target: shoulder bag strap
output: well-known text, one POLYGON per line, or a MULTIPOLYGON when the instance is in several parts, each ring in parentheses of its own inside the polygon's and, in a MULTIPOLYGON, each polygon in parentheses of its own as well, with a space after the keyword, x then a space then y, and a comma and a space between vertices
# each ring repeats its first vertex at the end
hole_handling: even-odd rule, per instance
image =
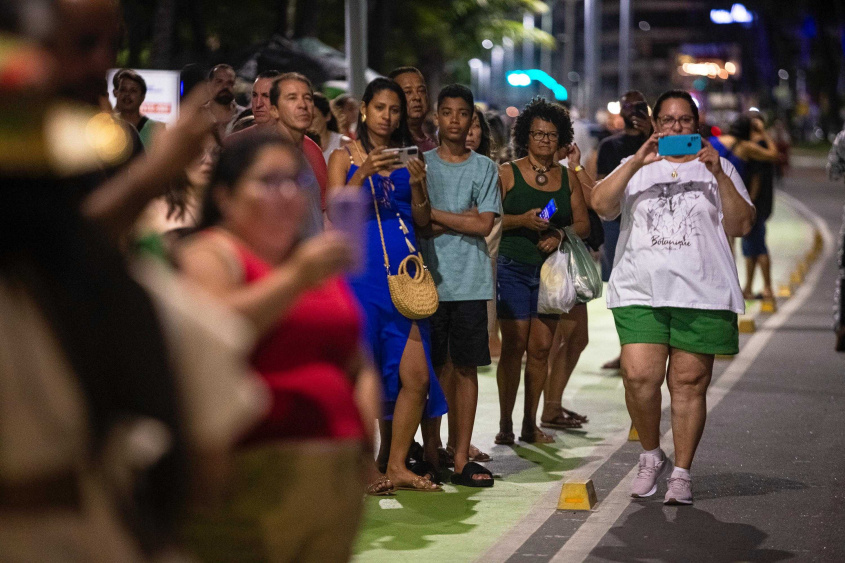
MULTIPOLYGON (((368 178, 370 184, 375 213, 377 219, 381 242, 383 250, 384 260, 384 264, 388 275, 390 275, 388 254, 386 248, 380 216, 374 185, 371 175, 368 178)), ((362 160, 362 165, 365 158, 357 143, 353 143, 358 153, 362 160)), ((352 160, 351 153, 350 154, 350 160, 352 160)))

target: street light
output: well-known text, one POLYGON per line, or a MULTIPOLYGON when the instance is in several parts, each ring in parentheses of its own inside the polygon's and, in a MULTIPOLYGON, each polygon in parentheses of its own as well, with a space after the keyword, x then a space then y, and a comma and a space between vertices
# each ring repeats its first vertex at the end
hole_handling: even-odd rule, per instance
POLYGON ((525 87, 530 85, 532 81, 539 82, 551 90, 557 100, 564 101, 568 99, 568 93, 565 87, 560 84, 552 77, 540 69, 529 69, 527 70, 518 70, 508 73, 506 79, 511 86, 518 87, 525 87))

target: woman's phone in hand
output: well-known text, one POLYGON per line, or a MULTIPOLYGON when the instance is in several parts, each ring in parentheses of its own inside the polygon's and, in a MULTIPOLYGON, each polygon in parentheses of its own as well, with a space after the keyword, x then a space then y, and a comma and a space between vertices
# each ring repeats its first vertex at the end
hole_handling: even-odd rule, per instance
POLYGON ((397 165, 401 167, 406 165, 411 158, 418 158, 419 154, 419 148, 414 146, 391 149, 384 149, 384 153, 392 153, 397 155, 397 165))
POLYGON ((543 209, 539 214, 539 218, 549 221, 554 214, 557 210, 555 199, 551 199, 547 205, 543 209))

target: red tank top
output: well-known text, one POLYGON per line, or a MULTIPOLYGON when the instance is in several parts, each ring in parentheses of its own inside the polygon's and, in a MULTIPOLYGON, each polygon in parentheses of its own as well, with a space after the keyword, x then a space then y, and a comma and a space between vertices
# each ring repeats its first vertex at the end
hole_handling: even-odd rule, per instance
MULTIPOLYGON (((362 314, 356 299, 345 281, 337 277, 302 295, 293 306, 259 341, 251 357, 251 364, 270 387, 273 398, 271 411, 246 439, 246 443, 265 442, 271 440, 364 440, 364 427, 354 400, 354 385, 345 369, 358 350, 362 326, 362 314)), ((272 267, 241 244, 236 244, 247 285, 259 280, 271 273, 272 267)))

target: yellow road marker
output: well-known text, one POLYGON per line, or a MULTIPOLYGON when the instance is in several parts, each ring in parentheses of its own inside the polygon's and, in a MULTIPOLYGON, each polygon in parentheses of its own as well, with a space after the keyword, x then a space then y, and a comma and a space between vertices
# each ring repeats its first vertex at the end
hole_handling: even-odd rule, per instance
POLYGON ((738 328, 740 333, 752 333, 756 331, 756 324, 754 318, 747 316, 740 316, 738 323, 738 328))
POLYGON ((560 510, 591 510, 597 502, 595 490, 592 480, 589 479, 585 481, 570 481, 563 483, 561 492, 557 508, 560 510))

